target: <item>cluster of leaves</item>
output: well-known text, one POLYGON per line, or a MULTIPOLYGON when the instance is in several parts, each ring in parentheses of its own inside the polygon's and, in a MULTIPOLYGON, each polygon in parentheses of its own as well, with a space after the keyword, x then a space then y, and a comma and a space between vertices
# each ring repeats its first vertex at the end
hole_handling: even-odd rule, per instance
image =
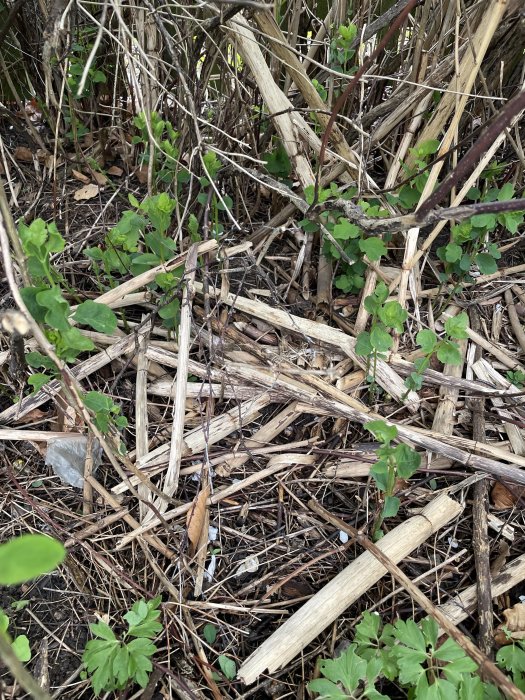
POLYGON ((105 72, 97 66, 97 57, 88 70, 87 77, 82 94, 79 94, 80 81, 85 70, 87 60, 92 47, 93 34, 95 29, 94 27, 85 27, 80 30, 77 40, 72 43, 69 50, 69 60, 67 84, 72 93, 75 98, 81 98, 92 93, 95 85, 101 83, 106 83, 107 79, 105 72))
MULTIPOLYGON (((41 219, 36 219, 27 227, 23 222, 19 226, 19 232, 32 285, 21 290, 22 297, 30 313, 44 328, 46 336, 55 347, 57 355, 66 362, 71 362, 82 352, 94 350, 94 343, 71 324, 72 319, 78 324, 88 326, 97 331, 105 333, 113 333, 117 326, 117 320, 113 311, 107 306, 88 300, 78 305, 74 313, 63 294, 62 287, 66 285, 51 264, 51 255, 60 252, 64 249, 64 240, 54 223, 48 224, 41 219)), ((29 353, 27 357, 28 364, 33 367, 43 367, 52 371, 55 369, 53 363, 39 353, 29 353)), ((49 380, 49 375, 37 374, 30 377, 30 383, 36 389, 49 380)))
POLYGON ((468 316, 466 312, 462 312, 456 316, 446 319, 444 326, 445 335, 440 340, 431 329, 421 329, 416 336, 416 340, 423 353, 423 357, 417 358, 414 363, 415 371, 410 374, 405 381, 406 388, 416 390, 421 389, 424 371, 430 366, 432 356, 436 355, 439 361, 445 364, 461 364, 461 356, 458 344, 454 341, 468 338, 468 316))
POLYGON ((94 422, 98 429, 103 433, 107 433, 112 425, 119 430, 127 427, 128 423, 126 416, 120 415, 120 406, 114 403, 110 397, 100 392, 94 391, 89 391, 82 398, 86 407, 95 413, 94 422))
POLYGON ((356 72, 357 68, 351 64, 355 55, 355 51, 351 46, 357 34, 357 26, 349 21, 346 25, 339 25, 330 43, 330 69, 346 75, 351 75, 356 72))
POLYGON ((385 283, 381 282, 376 287, 373 294, 365 298, 364 305, 371 317, 370 324, 370 331, 363 331, 357 336, 355 350, 358 355, 366 357, 379 358, 391 349, 393 342, 389 329, 399 333, 403 332, 405 322, 408 317, 407 311, 395 300, 387 301, 389 290, 385 283))
POLYGON ((90 630, 96 638, 88 642, 82 657, 96 697, 104 691, 122 690, 132 683, 136 683, 142 688, 146 687, 152 668, 151 657, 157 652, 157 647, 152 641, 162 629, 162 625, 159 621, 161 597, 158 597, 147 602, 143 600, 137 601, 123 617, 129 627, 122 637, 117 637, 109 625, 101 621, 90 625, 90 630))
MULTIPOLYGON (((476 675, 477 666, 457 643, 449 638, 440 645, 438 624, 432 618, 425 618, 420 622, 399 620, 394 624, 383 625, 379 615, 365 612, 363 619, 356 627, 354 640, 338 658, 321 660, 318 667, 322 677, 312 681, 308 685, 310 690, 329 700, 343 700, 360 697, 365 697, 374 700, 389 700, 390 696, 377 690, 376 685, 387 690, 389 682, 402 687, 409 697, 418 700, 498 700, 502 697, 495 686, 484 682, 476 675)), ((504 647, 499 651, 497 660, 500 666, 512 672, 514 681, 522 682, 522 675, 525 668, 525 654, 521 647, 504 647)))
MULTIPOLYGON (((319 215, 323 226, 331 235, 338 246, 329 241, 325 241, 324 252, 335 260, 340 261, 341 274, 336 277, 335 282, 336 287, 346 293, 356 293, 364 286, 364 277, 367 267, 364 257, 373 262, 377 262, 388 253, 385 241, 389 240, 386 235, 382 238, 367 235, 357 226, 349 222, 344 216, 342 212, 336 209, 328 209, 319 215), (344 253, 343 257, 340 251, 344 253)), ((356 193, 356 189, 350 189, 342 194, 336 184, 332 183, 329 188, 321 188, 318 195, 319 203, 323 203, 334 197, 345 199, 351 199, 356 193)), ((388 216, 388 212, 375 201, 359 201, 359 204, 368 217, 384 218, 388 216)), ((305 218, 298 223, 306 233, 313 233, 319 231, 319 225, 315 222, 305 218)), ((304 194, 308 204, 312 204, 314 199, 314 187, 307 187, 304 194)))
POLYGON ((381 420, 374 420, 365 424, 365 428, 372 433, 381 444, 377 451, 377 460, 370 472, 378 488, 384 495, 383 507, 380 515, 376 520, 373 531, 373 537, 377 539, 381 536, 380 526, 385 518, 394 516, 398 513, 400 505, 400 499, 394 495, 397 479, 409 480, 419 467, 421 459, 419 454, 411 447, 403 443, 393 446, 392 442, 398 437, 398 430, 396 426, 388 424, 381 420))
POLYGON ((519 369, 514 371, 506 371, 506 377, 508 381, 521 390, 525 387, 525 373, 519 369))
POLYGON ((132 137, 132 144, 144 146, 140 159, 141 165, 151 166, 153 170, 153 181, 162 183, 170 186, 174 181, 181 185, 189 181, 190 175, 186 168, 181 167, 179 161, 179 150, 177 144, 179 134, 168 120, 163 120, 157 112, 153 111, 148 115, 142 112, 134 118, 133 123, 138 133, 132 137))
MULTIPOLYGON (((498 266, 497 261, 502 257, 496 244, 490 241, 490 236, 498 226, 513 234, 517 233, 519 227, 523 222, 525 216, 523 212, 507 212, 499 214, 479 214, 451 227, 451 238, 448 244, 437 249, 437 254, 444 266, 444 271, 441 275, 442 281, 447 281, 451 275, 468 282, 472 280, 470 273, 472 266, 477 267, 482 274, 491 274, 497 271, 498 266)), ((474 202, 483 202, 508 201, 513 199, 515 194, 514 186, 510 183, 506 183, 501 188, 484 186, 483 191, 478 188, 471 188, 466 197, 474 202)), ((486 182, 489 175, 480 177, 486 182)))
MULTIPOLYGON (((103 274, 110 284, 114 284, 114 275, 138 275, 159 265, 173 257, 178 244, 169 234, 174 209, 177 205, 177 201, 164 192, 153 196, 148 196, 141 203, 130 193, 128 197, 133 209, 124 211, 118 223, 106 235, 103 245, 86 249, 86 255, 92 260, 95 273, 99 276, 103 274)), ((175 297, 182 272, 182 267, 169 273, 159 273, 152 288, 161 290, 159 315, 168 329, 174 329, 178 323, 180 307, 179 299, 175 297)), ((198 226, 196 218, 192 215, 189 222, 190 229, 196 233, 198 226)))

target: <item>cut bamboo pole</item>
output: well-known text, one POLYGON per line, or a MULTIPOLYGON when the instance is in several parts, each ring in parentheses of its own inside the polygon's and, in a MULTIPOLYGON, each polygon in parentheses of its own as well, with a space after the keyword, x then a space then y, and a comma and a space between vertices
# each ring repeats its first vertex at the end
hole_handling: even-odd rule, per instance
MULTIPOLYGON (((253 683, 265 671, 272 673, 285 666, 298 654, 318 635, 371 587, 387 573, 387 569, 369 552, 364 552, 352 562, 266 640, 240 667, 237 677, 249 685, 253 683)), ((442 527, 458 516, 462 510, 462 506, 447 496, 443 495, 437 497, 423 509, 421 513, 404 522, 382 538, 378 544, 379 549, 396 563, 401 561, 442 527)))

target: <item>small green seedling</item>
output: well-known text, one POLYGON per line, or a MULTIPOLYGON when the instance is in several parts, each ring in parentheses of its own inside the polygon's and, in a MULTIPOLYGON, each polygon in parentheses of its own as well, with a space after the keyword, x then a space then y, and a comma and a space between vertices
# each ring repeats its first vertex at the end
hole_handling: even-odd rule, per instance
POLYGON ((430 366, 432 356, 436 355, 438 360, 444 364, 460 364, 462 359, 459 347, 455 341, 468 338, 468 316, 466 312, 462 312, 456 316, 447 319, 444 325, 445 333, 443 338, 439 339, 431 329, 422 329, 415 337, 424 355, 414 361, 415 371, 410 374, 405 381, 406 388, 417 390, 421 389, 425 370, 430 366))
POLYGON ((83 400, 86 407, 95 413, 94 423, 102 433, 107 433, 112 425, 117 429, 122 429, 128 426, 128 422, 125 416, 120 415, 120 407, 112 401, 110 397, 100 392, 92 391, 87 393, 83 396, 83 400))
POLYGON ((127 613, 123 616, 128 625, 127 631, 121 638, 116 635, 109 625, 101 621, 90 625, 90 629, 96 638, 88 642, 82 657, 86 667, 86 675, 90 677, 95 696, 104 691, 122 690, 132 683, 136 683, 142 688, 146 687, 152 668, 151 658, 157 651, 156 645, 151 641, 162 629, 162 625, 159 621, 161 597, 158 597, 147 602, 143 600, 137 601, 127 613))
POLYGON ((400 499, 394 495, 397 478, 408 479, 416 472, 420 465, 420 456, 414 449, 403 443, 393 446, 392 443, 398 436, 397 426, 390 425, 380 419, 366 423, 364 427, 373 434, 381 444, 377 451, 377 461, 371 469, 370 474, 375 481, 377 486, 384 495, 384 502, 382 510, 374 524, 373 535, 376 539, 381 536, 380 527, 385 518, 396 516, 400 506, 400 499))

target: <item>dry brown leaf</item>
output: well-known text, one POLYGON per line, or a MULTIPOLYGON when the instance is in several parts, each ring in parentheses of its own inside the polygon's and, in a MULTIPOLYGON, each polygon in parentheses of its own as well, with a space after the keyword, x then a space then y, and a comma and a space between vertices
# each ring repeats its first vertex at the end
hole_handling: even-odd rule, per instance
POLYGON ((39 409, 40 408, 35 408, 27 413, 15 423, 20 425, 25 424, 36 423, 44 418, 48 417, 48 413, 39 409))
POLYGON ((99 192, 99 188, 97 184, 91 183, 79 189, 74 192, 73 197, 75 201, 82 201, 91 199, 97 196, 99 192))
POLYGON ((202 489, 194 500, 192 507, 188 512, 187 519, 187 532, 190 545, 190 555, 194 554, 200 539, 204 525, 206 521, 207 500, 210 494, 210 487, 209 485, 202 489))
POLYGON ((109 168, 107 172, 108 174, 109 175, 118 177, 122 176, 123 172, 123 169, 119 167, 114 165, 109 168))
POLYGON ((71 173, 73 177, 81 182, 86 185, 90 183, 91 179, 90 177, 79 171, 73 169, 71 173))
POLYGON ((515 506, 520 499, 525 496, 525 488, 514 485, 512 492, 505 486, 499 482, 496 482, 491 491, 491 497, 493 505, 497 509, 507 509, 515 506))
POLYGON ((33 162, 33 155, 32 151, 28 148, 23 146, 19 146, 15 148, 13 155, 16 160, 22 162, 33 162))
POLYGON ((148 170, 147 166, 142 166, 136 170, 134 174, 135 174, 135 176, 141 184, 146 184, 148 179, 148 170))
POLYGON ((94 179, 99 186, 103 186, 108 183, 108 178, 102 173, 98 171, 92 171, 92 175, 94 179))
POLYGON ((517 640, 525 639, 525 604, 519 602, 511 608, 504 610, 503 615, 505 619, 505 623, 500 624, 495 631, 495 640, 498 644, 503 645, 509 644, 517 640))

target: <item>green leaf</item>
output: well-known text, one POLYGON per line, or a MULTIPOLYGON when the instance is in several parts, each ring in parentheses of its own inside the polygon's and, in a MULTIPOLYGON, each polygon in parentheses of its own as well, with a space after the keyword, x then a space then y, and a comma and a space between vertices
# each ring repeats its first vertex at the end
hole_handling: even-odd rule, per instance
POLYGON ((393 453, 396 463, 398 476, 404 479, 408 479, 416 472, 420 465, 422 456, 409 446, 403 443, 396 445, 393 453))
POLYGON ((388 463, 384 460, 380 459, 374 464, 370 470, 370 475, 375 481, 378 488, 382 491, 386 492, 389 484, 389 468, 388 463))
POLYGON ((503 667, 505 670, 510 671, 514 674, 525 672, 525 651, 519 646, 515 644, 505 646, 501 647, 497 653, 496 659, 499 666, 503 667))
POLYGON ((451 341, 441 341, 438 345, 437 354, 438 360, 444 364, 461 364, 462 358, 461 354, 457 345, 451 341))
POLYGON ((506 201, 511 200, 514 196, 515 191, 514 186, 511 182, 506 182, 500 190, 497 198, 499 202, 500 201, 506 201))
POLYGON ((386 327, 394 329, 399 333, 403 332, 405 322, 408 317, 408 312, 396 301, 388 301, 379 310, 379 317, 386 327))
POLYGON ((44 317, 47 324, 52 328, 62 331, 67 331, 70 327, 68 319, 70 308, 68 302, 63 298, 62 293, 58 286, 38 292, 36 295, 36 302, 43 308, 47 309, 44 317))
POLYGON ((482 274, 492 274, 496 272, 498 268, 496 261, 493 256, 488 253, 480 253, 475 256, 475 262, 479 269, 482 274))
POLYGON ((416 342, 420 345, 422 349, 425 354, 429 354, 433 352, 437 343, 437 336, 432 330, 428 329, 422 329, 417 333, 416 338, 416 342))
POLYGON ((237 669, 235 661, 231 659, 224 655, 220 655, 218 658, 219 665, 224 676, 229 680, 234 680, 237 673, 237 669))
POLYGON ((351 223, 346 219, 340 217, 339 223, 334 226, 332 234, 334 238, 340 241, 345 241, 356 238, 360 235, 360 229, 355 225, 351 223))
POLYGON ((85 406, 96 413, 105 411, 110 412, 114 404, 111 398, 100 392, 95 391, 91 391, 84 394, 83 399, 85 406))
POLYGON ((33 388, 33 393, 37 392, 51 380, 51 377, 45 374, 41 373, 36 373, 27 378, 27 384, 33 388))
POLYGON ((110 627, 105 623, 100 621, 97 623, 91 623, 89 626, 91 632, 96 636, 107 641, 115 641, 116 639, 115 635, 110 627))
POLYGON ((31 652, 30 648, 29 641, 26 635, 18 635, 12 643, 11 646, 18 659, 22 662, 25 663, 31 660, 31 652))
POLYGON ((366 678, 366 661, 358 656, 357 657, 355 645, 351 644, 337 659, 328 659, 321 661, 319 666, 321 674, 326 678, 334 683, 341 683, 346 690, 351 693, 357 688, 360 682, 366 678))
POLYGON ((64 560, 66 552, 62 544, 58 541, 44 535, 34 534, 28 534, 15 538, 0 546, 0 585, 16 585, 28 581, 53 570, 64 560))
POLYGON ((381 238, 367 238, 359 241, 359 249, 372 261, 379 261, 381 257, 387 255, 387 247, 381 238))
POLYGON ((467 339, 468 335, 467 331, 468 325, 468 316, 466 312, 461 312, 461 313, 453 317, 445 319, 445 331, 450 338, 459 339, 467 339))
POLYGON ((99 332, 109 334, 113 334, 117 327, 117 318, 114 312, 107 305, 88 300, 78 306, 73 317, 80 325, 87 325, 99 332))
POLYGON ((8 616, 4 613, 2 609, 0 609, 0 633, 6 633, 9 626, 9 620, 8 616))
POLYGON ((319 694, 319 700, 326 698, 330 700, 348 700, 348 694, 341 690, 338 685, 329 680, 319 678, 321 679, 316 679, 308 683, 308 688, 311 692, 319 694))
POLYGON ((372 346, 376 351, 381 353, 388 351, 392 347, 393 341, 390 335, 386 331, 383 326, 379 324, 375 324, 372 328, 370 332, 370 342, 372 346))
POLYGON ((357 337, 355 347, 355 351, 358 356, 362 356, 367 357, 372 353, 372 347, 370 339, 370 335, 367 331, 362 331, 357 337))
POLYGON ((389 445, 391 441, 395 439, 398 434, 398 428, 394 425, 388 425, 385 421, 379 420, 373 420, 364 424, 365 429, 372 433, 378 440, 386 445, 389 445))
POLYGON ((419 145, 416 149, 412 149, 417 157, 417 158, 422 159, 437 152, 440 145, 440 141, 435 139, 431 139, 424 142, 419 145))
POLYGON ((204 638, 209 645, 213 645, 216 640, 217 636, 217 629, 215 625, 209 623, 204 626, 203 630, 203 634, 204 638))
POLYGON ((129 612, 124 615, 124 619, 128 622, 129 628, 128 634, 135 637, 154 638, 162 629, 162 624, 158 621, 161 611, 157 609, 162 599, 158 597, 147 602, 142 599, 134 604, 129 612))
POLYGON ((394 496, 386 496, 384 504, 382 514, 384 518, 392 517, 397 515, 401 503, 399 498, 394 496))
POLYGON ((463 251, 460 245, 453 243, 449 243, 445 248, 445 261, 453 263, 459 261, 462 255, 463 251))
POLYGON ((489 213, 487 214, 481 214, 475 215, 470 218, 470 222, 477 228, 485 228, 491 230, 496 226, 496 215, 489 213))

